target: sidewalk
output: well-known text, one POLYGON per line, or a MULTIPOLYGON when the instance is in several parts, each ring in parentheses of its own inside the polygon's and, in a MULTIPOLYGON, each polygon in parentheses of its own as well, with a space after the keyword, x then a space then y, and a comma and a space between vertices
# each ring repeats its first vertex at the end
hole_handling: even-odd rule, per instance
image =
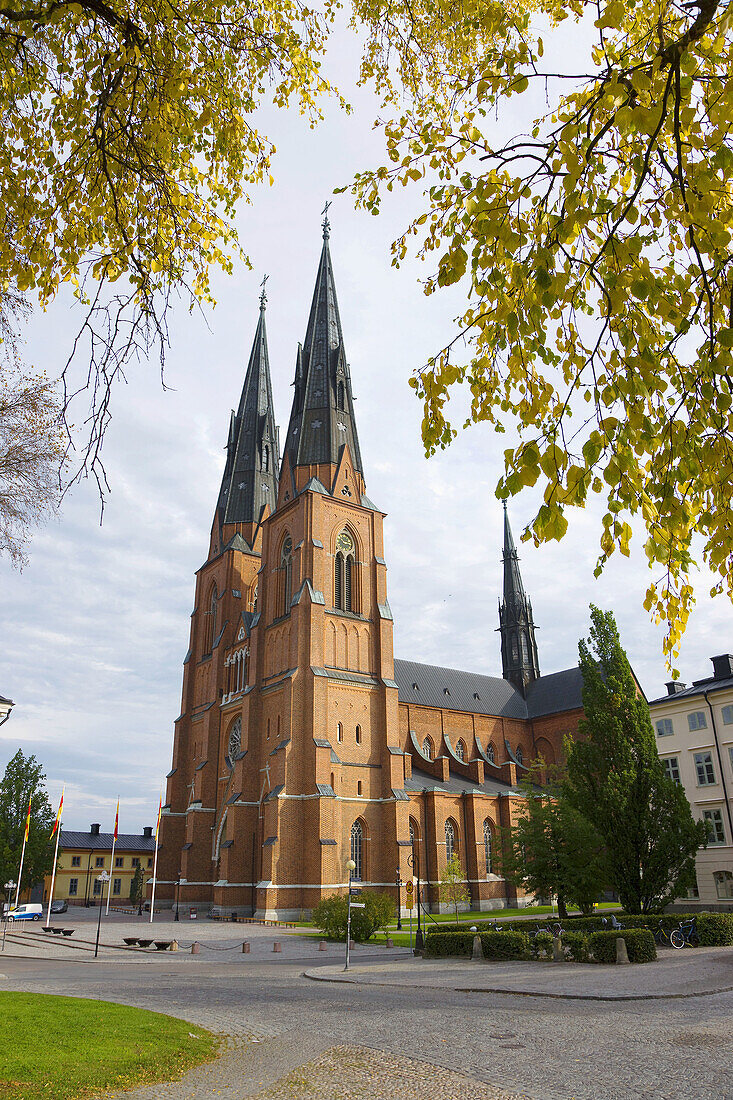
POLYGON ((671 999, 704 996, 733 991, 733 948, 697 948, 693 950, 661 950, 657 962, 624 966, 573 963, 464 961, 415 959, 396 959, 392 962, 366 965, 355 964, 346 973, 342 966, 327 966, 306 971, 305 976, 311 980, 353 984, 450 990, 458 992, 508 994, 567 999, 612 1001, 671 999))

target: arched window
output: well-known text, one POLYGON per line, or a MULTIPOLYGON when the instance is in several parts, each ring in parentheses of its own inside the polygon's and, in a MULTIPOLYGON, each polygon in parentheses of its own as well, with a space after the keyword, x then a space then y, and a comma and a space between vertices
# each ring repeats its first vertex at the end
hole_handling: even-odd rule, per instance
POLYGON ((452 820, 448 819, 445 824, 445 836, 447 861, 450 861, 457 852, 456 829, 452 820))
POLYGON ((337 387, 337 410, 343 411, 345 407, 345 390, 344 383, 340 381, 337 387))
POLYGON ((520 639, 522 656, 522 660, 524 664, 529 664, 529 654, 527 638, 523 632, 520 639))
POLYGON ((512 640, 512 660, 515 665, 518 661, 519 654, 518 647, 518 643, 515 635, 512 640))
POLYGON ((351 847, 351 858, 354 862, 356 866, 352 874, 355 880, 362 880, 364 864, 363 859, 363 830, 361 821, 357 819, 352 826, 350 835, 351 847))
POLYGON ((331 781, 330 785, 335 794, 335 774, 332 772, 330 777, 331 781))
POLYGON ((489 743, 486 752, 487 758, 492 764, 495 763, 495 751, 493 743, 489 743))
POLYGON ((518 745, 516 752, 516 758, 517 762, 521 765, 523 764, 524 756, 522 747, 518 745))
POLYGON ((337 549, 334 564, 334 606, 340 610, 353 612, 357 609, 354 589, 355 569, 355 549, 354 542, 348 531, 344 529, 339 534, 336 541, 337 549))
POLYGON ((343 741, 343 726, 340 721, 337 725, 337 742, 340 743, 343 741))
POLYGON ((269 471, 269 448, 266 444, 263 448, 262 457, 262 469, 265 473, 269 471))
POLYGON ((256 613, 258 604, 258 583, 255 583, 250 590, 250 597, 249 601, 250 605, 249 609, 252 613, 256 613))
POLYGON ((278 618, 289 614, 292 597, 292 538, 288 535, 283 541, 280 558, 280 597, 278 609, 278 618))
POLYGON ((204 635, 204 654, 209 654, 212 650, 216 635, 218 599, 218 592, 215 584, 211 586, 208 602, 208 609, 206 613, 206 623, 204 635))
POLYGON ((359 744, 361 743, 361 729, 360 725, 356 725, 356 743, 359 744))
POLYGON ((228 737, 226 753, 232 766, 237 759, 241 752, 242 727, 241 716, 238 716, 230 728, 228 737))
POLYGON ((490 821, 486 819, 483 824, 483 832, 486 872, 487 876, 493 873, 492 866, 492 838, 490 821))
POLYGON ((460 761, 465 761, 466 749, 465 743, 461 739, 456 743, 455 754, 460 761))
POLYGON ((429 736, 424 739, 422 746, 422 751, 425 757, 429 760, 433 760, 433 742, 429 736))

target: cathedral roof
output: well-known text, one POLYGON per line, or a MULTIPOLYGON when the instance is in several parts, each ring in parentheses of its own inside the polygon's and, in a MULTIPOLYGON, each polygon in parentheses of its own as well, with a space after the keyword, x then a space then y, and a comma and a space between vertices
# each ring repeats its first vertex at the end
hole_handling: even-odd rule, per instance
POLYGON ((305 338, 298 350, 295 381, 295 392, 285 446, 293 467, 323 464, 337 464, 344 444, 348 444, 355 469, 364 476, 354 415, 349 368, 346 358, 329 246, 328 219, 324 223, 323 245, 305 338))
POLYGON ((237 413, 232 412, 227 447, 227 459, 219 497, 218 510, 220 524, 239 523, 257 523, 266 504, 274 510, 277 497, 277 483, 279 475, 279 448, 274 416, 265 317, 266 298, 263 290, 260 305, 260 313, 237 413))
POLYGON ((488 795, 515 793, 518 789, 499 780, 487 779, 481 784, 469 779, 451 773, 450 778, 444 782, 417 768, 413 765, 411 778, 405 779, 405 790, 409 792, 417 792, 427 789, 431 791, 450 793, 460 793, 464 791, 480 791, 488 795))
POLYGON ((582 675, 578 667, 540 677, 529 686, 526 699, 515 686, 505 679, 459 670, 395 659, 394 663, 399 702, 450 710, 526 720, 544 715, 582 708, 582 675))

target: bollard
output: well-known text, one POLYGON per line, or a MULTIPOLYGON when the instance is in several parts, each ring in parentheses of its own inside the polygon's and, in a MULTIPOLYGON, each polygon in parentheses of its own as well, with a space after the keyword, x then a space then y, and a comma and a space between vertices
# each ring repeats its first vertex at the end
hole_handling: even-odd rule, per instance
POLYGON ((386 941, 386 948, 392 948, 394 947, 394 943, 392 938, 387 936, 386 941))
POLYGON ((200 946, 198 942, 194 940, 191 947, 191 954, 200 954, 200 946))
POLYGON ((273 944, 273 952, 278 953, 282 951, 281 943, 277 941, 276 940, 273 944))
POLYGON ((484 959, 481 938, 479 935, 475 935, 473 939, 472 955, 471 957, 472 961, 480 961, 484 959))
POLYGON ((327 941, 323 940, 320 940, 318 950, 321 952, 327 951, 327 941))
POLYGON ((244 941, 242 944, 242 953, 250 953, 250 945, 249 941, 244 941))
POLYGON ((179 950, 179 946, 178 941, 174 939, 171 943, 170 950, 172 952, 176 952, 179 950))
POLYGON ((349 942, 349 946, 350 950, 353 950, 355 947, 355 942, 352 938, 349 942))
POLYGON ((565 961, 565 954, 562 942, 561 936, 557 935, 553 935, 553 961, 560 963, 565 961))
POLYGON ((629 960, 626 942, 623 937, 616 937, 616 964, 629 964, 629 960))

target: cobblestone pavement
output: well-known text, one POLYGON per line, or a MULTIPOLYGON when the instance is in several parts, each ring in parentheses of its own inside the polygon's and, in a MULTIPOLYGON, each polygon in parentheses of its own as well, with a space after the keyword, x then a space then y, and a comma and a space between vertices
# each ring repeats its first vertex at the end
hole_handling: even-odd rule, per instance
MULTIPOLYGON (((193 1100, 212 1097, 311 1100, 301 1081, 313 1075, 319 1097, 363 1096, 363 1082, 371 1080, 374 1100, 400 1095, 392 1085, 402 1059, 411 1059, 411 1097, 430 1098, 527 1096, 535 1100, 733 1100, 731 1023, 733 994, 694 997, 688 1000, 621 1002, 567 1001, 430 988, 412 988, 408 980, 394 986, 332 984, 308 981, 302 974, 317 961, 312 950, 294 942, 287 955, 247 956, 240 952, 164 955, 111 952, 95 963, 88 954, 59 962, 40 958, 0 958, 1 988, 104 998, 169 1013, 232 1037, 229 1050, 216 1062, 177 1082, 134 1095, 136 1100, 193 1100), (343 1091, 343 1065, 356 1064, 353 1091, 343 1091), (443 1070, 466 1075, 460 1087, 442 1074, 443 1070), (362 1053, 365 1048, 378 1052, 373 1063, 362 1053), (382 1074, 382 1052, 389 1056, 382 1074)), ((397 980, 406 964, 383 950, 379 966, 393 966, 397 980)), ((651 965, 632 969, 638 974, 652 974, 651 965)))

